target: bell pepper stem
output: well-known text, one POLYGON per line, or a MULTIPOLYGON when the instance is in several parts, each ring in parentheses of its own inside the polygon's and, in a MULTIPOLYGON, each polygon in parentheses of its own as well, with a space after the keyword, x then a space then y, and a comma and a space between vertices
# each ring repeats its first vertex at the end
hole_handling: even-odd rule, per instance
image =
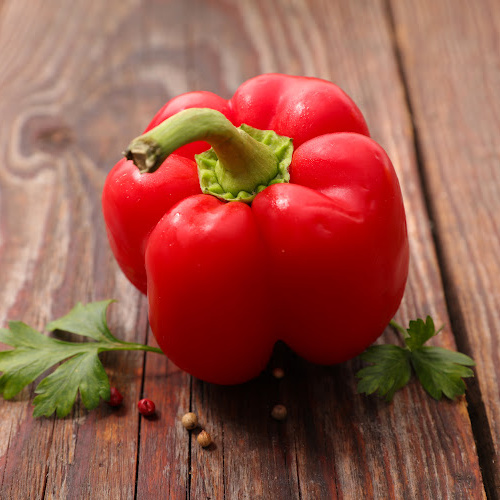
MULTIPOLYGON (((244 193, 252 200, 258 190, 274 182, 287 182, 288 179, 282 180, 284 167, 287 174, 293 148, 291 144, 291 139, 278 136, 271 131, 267 135, 274 134, 282 143, 285 138, 285 145, 278 151, 269 145, 272 141, 261 131, 244 126, 237 128, 220 112, 207 108, 190 108, 177 113, 143 135, 134 139, 124 153, 127 159, 132 160, 142 173, 151 173, 158 169, 168 156, 183 145, 197 141, 204 141, 210 143, 214 154, 213 177, 201 172, 207 165, 207 161, 197 159, 200 171, 200 180, 203 192, 210 192, 209 186, 203 186, 202 175, 205 180, 210 177, 210 185, 217 185, 216 192, 210 193, 223 199, 240 200, 239 193, 244 193), (288 161, 285 168, 282 164, 283 149, 286 149, 288 161), (258 133, 256 140, 254 131, 258 133)), ((247 198, 240 201, 249 201, 247 198)))

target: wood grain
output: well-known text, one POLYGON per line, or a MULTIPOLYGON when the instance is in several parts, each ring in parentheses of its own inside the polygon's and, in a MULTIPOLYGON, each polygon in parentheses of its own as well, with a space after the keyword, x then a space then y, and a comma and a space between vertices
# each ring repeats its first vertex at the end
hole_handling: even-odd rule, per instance
MULTIPOLYGON (((144 128, 153 113, 173 95, 200 88, 229 97, 243 80, 259 73, 275 71, 324 77, 339 84, 354 98, 364 112, 374 138, 387 150, 398 172, 406 204, 411 250, 411 268, 406 294, 397 318, 402 322, 430 313, 438 323, 453 324, 465 338, 472 332, 455 319, 481 306, 460 299, 449 318, 420 175, 411 119, 430 119, 429 92, 414 73, 410 83, 401 77, 397 51, 405 54, 408 73, 420 69, 426 60, 416 58, 422 42, 416 28, 408 28, 414 8, 427 40, 444 40, 440 25, 411 4, 394 8, 398 38, 393 38, 393 18, 384 0, 335 1, 311 0, 237 1, 233 0, 145 1, 78 1, 65 5, 55 1, 33 4, 5 0, 0 6, 0 117, 0 281, 0 319, 21 318, 39 329, 78 302, 114 297, 120 301, 111 308, 110 325, 121 339, 144 342, 151 335, 147 330, 146 301, 122 276, 109 252, 100 211, 100 193, 104 179, 126 142, 144 128), (407 89, 416 100, 411 110, 407 103, 407 89)), ((465 398, 453 403, 432 401, 415 382, 399 393, 392 404, 356 395, 357 359, 337 367, 313 367, 279 344, 267 370, 255 380, 238 387, 218 387, 194 380, 161 356, 134 354, 108 355, 104 361, 112 380, 126 396, 125 404, 118 412, 104 405, 90 414, 78 406, 67 420, 31 419, 32 387, 12 402, 0 401, 0 498, 299 498, 486 498, 465 398), (180 424, 180 416, 189 409, 198 413, 200 425, 212 435, 214 445, 204 450, 195 442, 198 430, 188 433, 180 424), (139 418, 135 405, 142 395, 154 400, 159 411, 156 419, 139 418), (269 417, 273 404, 285 404, 290 415, 280 423, 269 417), (285 378, 277 381, 270 372, 275 365, 285 368, 285 378)), ((443 181, 453 175, 468 197, 478 193, 462 179, 475 178, 463 159, 453 174, 440 164, 434 181, 453 203, 452 214, 440 221, 444 234, 472 223, 443 181)), ((491 183, 479 213, 487 211, 499 182, 494 174, 495 156, 481 178, 491 183)), ((417 130, 425 145, 424 166, 432 166, 435 144, 417 130)), ((449 326, 434 342, 455 349, 454 334, 449 326)), ((448 134, 444 159, 459 160, 448 152, 462 136, 448 134)), ((449 21, 448 34, 465 26, 458 17, 449 21)), ((479 385, 491 388, 485 372, 478 369, 479 385)), ((476 257, 480 247, 465 242, 470 254, 476 257)), ((392 331, 386 331, 382 341, 398 341, 392 331)), ((493 409, 500 396, 486 391, 493 409)), ((488 134, 488 154, 495 154, 493 138, 488 134)), ((493 124, 498 115, 484 109, 488 120, 493 124)), ((456 73, 448 85, 461 89, 456 73)), ((498 229, 490 220, 484 225, 496 234, 498 229)), ((482 291, 494 289, 491 281, 484 281, 482 291)), ((493 268, 497 265, 489 262, 479 275, 493 268)), ((438 186, 428 190, 436 197, 438 186)), ((468 279, 479 279, 474 270, 468 279)), ((480 67, 488 68, 489 58, 480 67)))
POLYGON ((414 2, 393 2, 396 31, 420 145, 422 161, 432 215, 436 223, 435 234, 439 246, 450 306, 461 347, 469 352, 477 362, 477 386, 468 395, 477 422, 478 442, 483 458, 483 466, 492 498, 500 497, 500 397, 498 388, 500 384, 500 349, 498 341, 498 326, 500 319, 500 286, 496 278, 500 271, 498 252, 500 245, 500 153, 498 137, 500 130, 500 58, 498 47, 500 32, 500 3, 488 0, 474 3, 462 1, 419 2, 417 7, 414 2), (432 43, 428 42, 428 33, 432 33, 432 43))
MULTIPOLYGON (((458 493, 466 497, 482 498, 484 494, 465 403, 447 406, 446 417, 417 387, 412 387, 387 410, 384 404, 360 399, 350 400, 355 391, 354 371, 357 365, 352 364, 332 371, 303 367, 304 384, 285 383, 283 393, 288 394, 287 405, 296 410, 274 440, 269 434, 269 410, 273 400, 266 382, 255 381, 259 389, 235 391, 227 401, 212 387, 197 383, 193 387, 193 407, 203 415, 213 415, 210 424, 219 442, 208 463, 206 454, 194 447, 191 459, 192 491, 196 498, 210 491, 231 496, 266 498, 281 493, 282 497, 337 497, 370 491, 381 497, 399 498, 420 491, 430 497, 451 498, 458 493), (416 427, 399 423, 403 420, 419 422, 432 421, 435 426, 416 427), (445 437, 450 428, 459 429, 454 442, 445 437), (384 416, 380 426, 371 423, 381 412, 384 416), (384 461, 377 458, 380 447, 385 450, 384 461), (220 473, 225 477, 224 491, 220 489, 220 473), (311 386, 323 388, 316 392, 311 386)), ((194 63, 190 74, 196 88, 205 88, 229 96, 240 82, 257 73, 271 71, 312 74, 336 81, 360 102, 374 135, 389 152, 401 177, 408 211, 409 229, 412 240, 412 269, 406 297, 399 316, 406 321, 417 314, 433 314, 440 322, 449 323, 416 165, 410 119, 391 41, 390 23, 382 3, 361 2, 332 4, 325 2, 259 2, 214 4, 195 4, 200 15, 192 19, 187 49, 194 63), (228 54, 234 56, 230 69, 225 62, 228 54), (201 25, 207 20, 214 30, 204 30, 201 25), (248 67, 242 67, 241 60, 250 61, 248 67)), ((450 330, 439 339, 442 345, 455 347, 450 330)), ((289 361, 295 371, 297 361, 289 361)))
MULTIPOLYGON (((1 12, 0 45, 3 49, 0 80, 2 125, 0 135, 2 169, 0 175, 1 197, 1 320, 19 318, 40 329, 52 318, 66 313, 76 302, 114 297, 121 301, 112 307, 111 324, 123 339, 136 340, 145 336, 146 320, 144 304, 123 278, 112 261, 107 245, 100 209, 100 191, 107 170, 119 154, 109 146, 140 125, 130 105, 136 97, 133 71, 125 71, 118 47, 120 39, 120 26, 131 6, 130 1, 117 4, 113 18, 108 16, 105 6, 99 2, 80 4, 79 9, 56 2, 32 3, 29 9, 22 3, 6 2, 1 12), (105 63, 102 59, 104 47, 108 47, 112 61, 105 63), (117 119, 127 111, 127 120, 117 119)), ((0 498, 134 498, 134 478, 136 474, 138 418, 135 403, 141 384, 142 357, 136 353, 110 359, 110 379, 126 394, 127 402, 120 411, 113 411, 105 405, 90 415, 78 406, 67 420, 32 419, 32 390, 25 390, 14 404, 1 402, 0 434, 9 436, 7 442, 2 441, 0 498)))

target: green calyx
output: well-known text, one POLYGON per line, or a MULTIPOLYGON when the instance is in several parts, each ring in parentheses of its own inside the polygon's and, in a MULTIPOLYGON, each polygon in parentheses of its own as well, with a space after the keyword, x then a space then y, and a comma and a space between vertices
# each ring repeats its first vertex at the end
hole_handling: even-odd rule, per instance
POLYGON ((273 131, 255 129, 247 125, 236 127, 221 113, 212 109, 202 108, 192 108, 177 113, 147 133, 133 140, 124 154, 129 159, 133 161, 143 173, 153 173, 171 153, 183 145, 200 140, 208 142, 213 148, 195 157, 198 167, 198 173, 202 192, 227 201, 239 201, 250 203, 257 194, 272 184, 289 182, 289 168, 293 151, 292 139, 277 134, 273 131))
POLYGON ((252 138, 259 144, 267 146, 267 150, 263 148, 264 161, 254 161, 253 165, 248 164, 249 168, 238 171, 227 170, 225 166, 220 160, 214 147, 195 157, 197 163, 201 189, 203 193, 210 194, 226 201, 240 201, 248 203, 252 201, 257 194, 272 184, 289 182, 290 178, 288 170, 291 160, 293 149, 292 141, 289 137, 280 136, 271 130, 265 131, 253 128, 244 124, 239 127, 242 132, 252 138))

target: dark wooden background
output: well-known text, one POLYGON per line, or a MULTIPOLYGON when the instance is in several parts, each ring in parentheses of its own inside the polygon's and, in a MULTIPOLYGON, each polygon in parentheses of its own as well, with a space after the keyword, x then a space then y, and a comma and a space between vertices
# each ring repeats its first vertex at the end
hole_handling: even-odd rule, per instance
MULTIPOLYGON (((127 340, 148 341, 146 300, 123 278, 108 249, 100 207, 100 194, 104 179, 130 138, 138 134, 165 100, 188 90, 206 89, 229 98, 240 83, 256 74, 273 71, 322 77, 342 86, 363 110, 374 138, 387 150, 399 174, 406 205, 411 246, 411 269, 405 297, 397 318, 402 322, 429 314, 446 327, 434 343, 472 355, 478 363, 465 397, 455 403, 434 401, 414 382, 397 394, 392 404, 355 394, 357 360, 333 367, 315 367, 278 347, 267 372, 248 384, 231 388, 208 385, 192 379, 159 355, 134 353, 109 355, 103 360, 111 378, 127 399, 118 412, 105 405, 90 413, 78 405, 68 419, 32 419, 32 386, 13 401, 0 401, 0 498, 141 499, 157 498, 268 499, 453 499, 500 498, 500 345, 500 3, 496 0, 194 0, 172 1, 148 0, 0 0, 0 315, 2 327, 8 319, 21 319, 38 328, 69 310, 76 302, 116 298, 109 320, 114 333, 127 340), (192 408, 216 444, 203 451, 178 422, 181 415, 192 408), (160 409, 157 420, 140 419, 135 404, 142 395, 152 398, 160 409), (275 403, 286 404, 290 417, 278 423, 268 416, 275 403), (279 365, 287 375, 276 381, 269 371, 279 365)), ((382 340, 397 341, 388 329, 382 340)))

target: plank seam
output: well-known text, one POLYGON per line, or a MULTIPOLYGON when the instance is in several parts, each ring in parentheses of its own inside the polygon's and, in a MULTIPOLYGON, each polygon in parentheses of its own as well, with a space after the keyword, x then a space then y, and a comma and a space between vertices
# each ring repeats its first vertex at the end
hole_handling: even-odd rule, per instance
POLYGON ((3 488, 5 478, 5 474, 7 469, 9 453, 12 435, 12 429, 13 425, 11 425, 9 431, 9 435, 7 444, 7 448, 5 454, 5 463, 2 475, 2 480, 0 484, 3 488))
MULTIPOLYGON (((139 414, 138 423, 138 432, 137 430, 138 439, 137 437, 136 460, 135 482, 134 489, 134 499, 137 499, 138 490, 139 474, 139 469, 140 451, 141 441, 142 419, 142 415, 139 414)), ((143 370, 141 384, 140 395, 139 399, 141 399, 144 393, 144 389, 146 368, 146 352, 143 355, 143 370)))
MULTIPOLYGON (((410 119, 410 123, 416 163, 424 204, 430 223, 432 240, 435 252, 442 284, 444 297, 452 333, 459 351, 471 355, 471 348, 467 336, 462 312, 458 305, 456 289, 451 278, 436 227, 435 207, 430 196, 429 183, 424 166, 425 160, 419 132, 416 122, 413 103, 410 94, 409 86, 401 49, 398 42, 395 17, 392 7, 391 0, 385 0, 385 4, 390 31, 392 46, 395 58, 397 71, 402 85, 404 99, 410 119)), ((494 499, 498 498, 494 492, 496 480, 492 464, 494 459, 493 440, 484 404, 476 378, 469 384, 465 398, 482 479, 487 498, 494 499)))
MULTIPOLYGON (((192 432, 188 432, 188 456, 187 479, 186 496, 186 500, 190 500, 191 496, 191 489, 192 467, 192 432)), ((192 412, 193 410, 192 406, 193 404, 193 378, 190 374, 189 381, 190 388, 189 395, 189 411, 192 412)))
POLYGON ((52 428, 50 436, 50 441, 47 449, 46 458, 45 456, 46 465, 44 474, 41 498, 46 498, 46 493, 48 481, 49 469, 50 469, 49 464, 49 457, 53 442, 54 435, 54 431, 57 418, 55 414, 52 419, 52 428))
MULTIPOLYGON (((137 433, 136 462, 135 480, 134 491, 134 500, 137 500, 138 490, 139 476, 141 445, 142 417, 139 413, 137 433)), ((140 392, 140 399, 142 399, 144 392, 146 372, 147 358, 147 353, 145 352, 143 353, 142 374, 140 392)), ((144 342, 147 346, 149 338, 149 321, 146 321, 145 329, 144 334, 144 342)), ((138 311, 138 315, 140 315, 141 308, 139 306, 138 311)), ((140 301, 142 303, 142 296, 140 301)))
POLYGON ((299 457, 297 447, 297 441, 295 438, 294 442, 295 460, 295 461, 297 480, 298 496, 299 500, 302 500, 301 488, 301 484, 299 470, 299 457))
POLYGON ((226 484, 225 463, 225 452, 224 431, 224 421, 221 422, 222 440, 222 474, 223 482, 222 480, 223 486, 223 499, 226 500, 226 484))

